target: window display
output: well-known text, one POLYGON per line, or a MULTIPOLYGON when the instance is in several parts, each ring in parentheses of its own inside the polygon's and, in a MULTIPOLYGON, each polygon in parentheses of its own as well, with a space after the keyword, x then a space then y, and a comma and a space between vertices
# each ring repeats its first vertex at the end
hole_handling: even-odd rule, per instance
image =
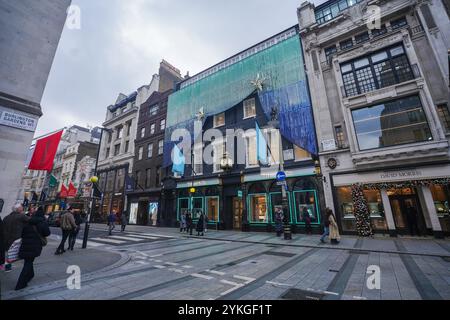
POLYGON ((199 197, 196 197, 192 198, 192 219, 197 220, 195 219, 199 219, 199 218, 202 212, 203 214, 203 198, 199 197))
POLYGON ((130 208, 129 224, 137 224, 138 205, 138 203, 131 203, 130 208))
POLYGON ((217 197, 206 197, 206 209, 208 220, 211 222, 215 222, 219 221, 219 198, 217 197))
POLYGON ((157 222, 158 207, 158 203, 156 202, 150 202, 149 204, 149 208, 148 212, 149 216, 148 221, 150 226, 156 226, 157 222))
POLYGON ((249 199, 250 207, 249 205, 250 213, 250 222, 261 223, 267 223, 268 221, 267 206, 267 201, 266 196, 265 194, 259 195, 255 194, 253 195, 249 195, 249 199))
POLYGON ((306 218, 308 215, 311 220, 311 223, 320 223, 320 218, 318 214, 317 205, 317 200, 316 193, 313 189, 309 191, 295 191, 294 194, 296 218, 297 223, 305 223, 306 218))
POLYGON ((445 185, 432 185, 430 188, 435 206, 436 212, 440 221, 441 227, 444 232, 450 232, 450 208, 449 204, 450 196, 450 187, 445 185))

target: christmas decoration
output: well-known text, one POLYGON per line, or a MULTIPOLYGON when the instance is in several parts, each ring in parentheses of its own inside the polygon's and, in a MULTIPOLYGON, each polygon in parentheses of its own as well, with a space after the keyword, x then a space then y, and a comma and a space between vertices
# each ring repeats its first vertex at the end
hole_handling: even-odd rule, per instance
POLYGON ((377 190, 386 189, 384 190, 396 189, 409 188, 421 186, 425 186, 429 187, 433 185, 450 185, 450 178, 438 178, 440 179, 426 180, 414 180, 398 182, 390 182, 376 183, 356 184, 353 186, 358 186, 365 190, 377 190))
POLYGON ((358 185, 352 185, 352 196, 354 208, 354 215, 356 219, 356 230, 359 236, 368 237, 373 235, 373 231, 371 226, 370 215, 368 208, 367 202, 364 196, 362 186, 358 185))

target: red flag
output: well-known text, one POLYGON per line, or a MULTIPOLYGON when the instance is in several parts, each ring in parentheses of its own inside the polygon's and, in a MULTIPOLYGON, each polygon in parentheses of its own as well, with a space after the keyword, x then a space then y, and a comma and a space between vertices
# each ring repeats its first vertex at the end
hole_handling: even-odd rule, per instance
POLYGON ((60 194, 60 198, 67 198, 68 196, 68 191, 64 184, 62 184, 60 194))
POLYGON ((72 182, 69 183, 68 194, 67 192, 68 197, 72 197, 71 198, 76 196, 77 192, 77 190, 74 186, 72 182))
POLYGON ((51 171, 53 167, 54 160, 61 137, 63 133, 63 129, 61 131, 38 140, 36 144, 34 152, 31 160, 28 166, 28 170, 40 170, 51 171))

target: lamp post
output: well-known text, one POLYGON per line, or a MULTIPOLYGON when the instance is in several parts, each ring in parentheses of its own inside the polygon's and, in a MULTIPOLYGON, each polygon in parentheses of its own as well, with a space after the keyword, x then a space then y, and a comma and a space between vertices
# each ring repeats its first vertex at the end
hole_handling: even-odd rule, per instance
MULTIPOLYGON (((90 206, 89 213, 86 219, 82 246, 83 249, 86 249, 87 245, 88 236, 90 225, 94 203, 94 199, 93 195, 94 191, 94 189, 92 186, 91 195, 91 202, 90 206)), ((93 184, 98 182, 97 171, 99 157, 101 146, 103 134, 103 131, 112 132, 112 130, 105 128, 101 127, 103 128, 100 128, 101 132, 100 135, 99 146, 97 152, 95 166, 94 171, 94 175, 90 180, 93 184)))

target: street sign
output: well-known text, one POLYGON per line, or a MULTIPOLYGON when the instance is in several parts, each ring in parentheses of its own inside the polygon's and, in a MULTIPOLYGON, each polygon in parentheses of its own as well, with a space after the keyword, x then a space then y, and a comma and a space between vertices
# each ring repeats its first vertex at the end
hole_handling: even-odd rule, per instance
POLYGON ((282 171, 281 171, 277 173, 276 178, 277 181, 285 181, 286 179, 286 173, 282 171))
POLYGON ((243 197, 243 191, 239 190, 238 191, 238 197, 241 198, 243 197))

